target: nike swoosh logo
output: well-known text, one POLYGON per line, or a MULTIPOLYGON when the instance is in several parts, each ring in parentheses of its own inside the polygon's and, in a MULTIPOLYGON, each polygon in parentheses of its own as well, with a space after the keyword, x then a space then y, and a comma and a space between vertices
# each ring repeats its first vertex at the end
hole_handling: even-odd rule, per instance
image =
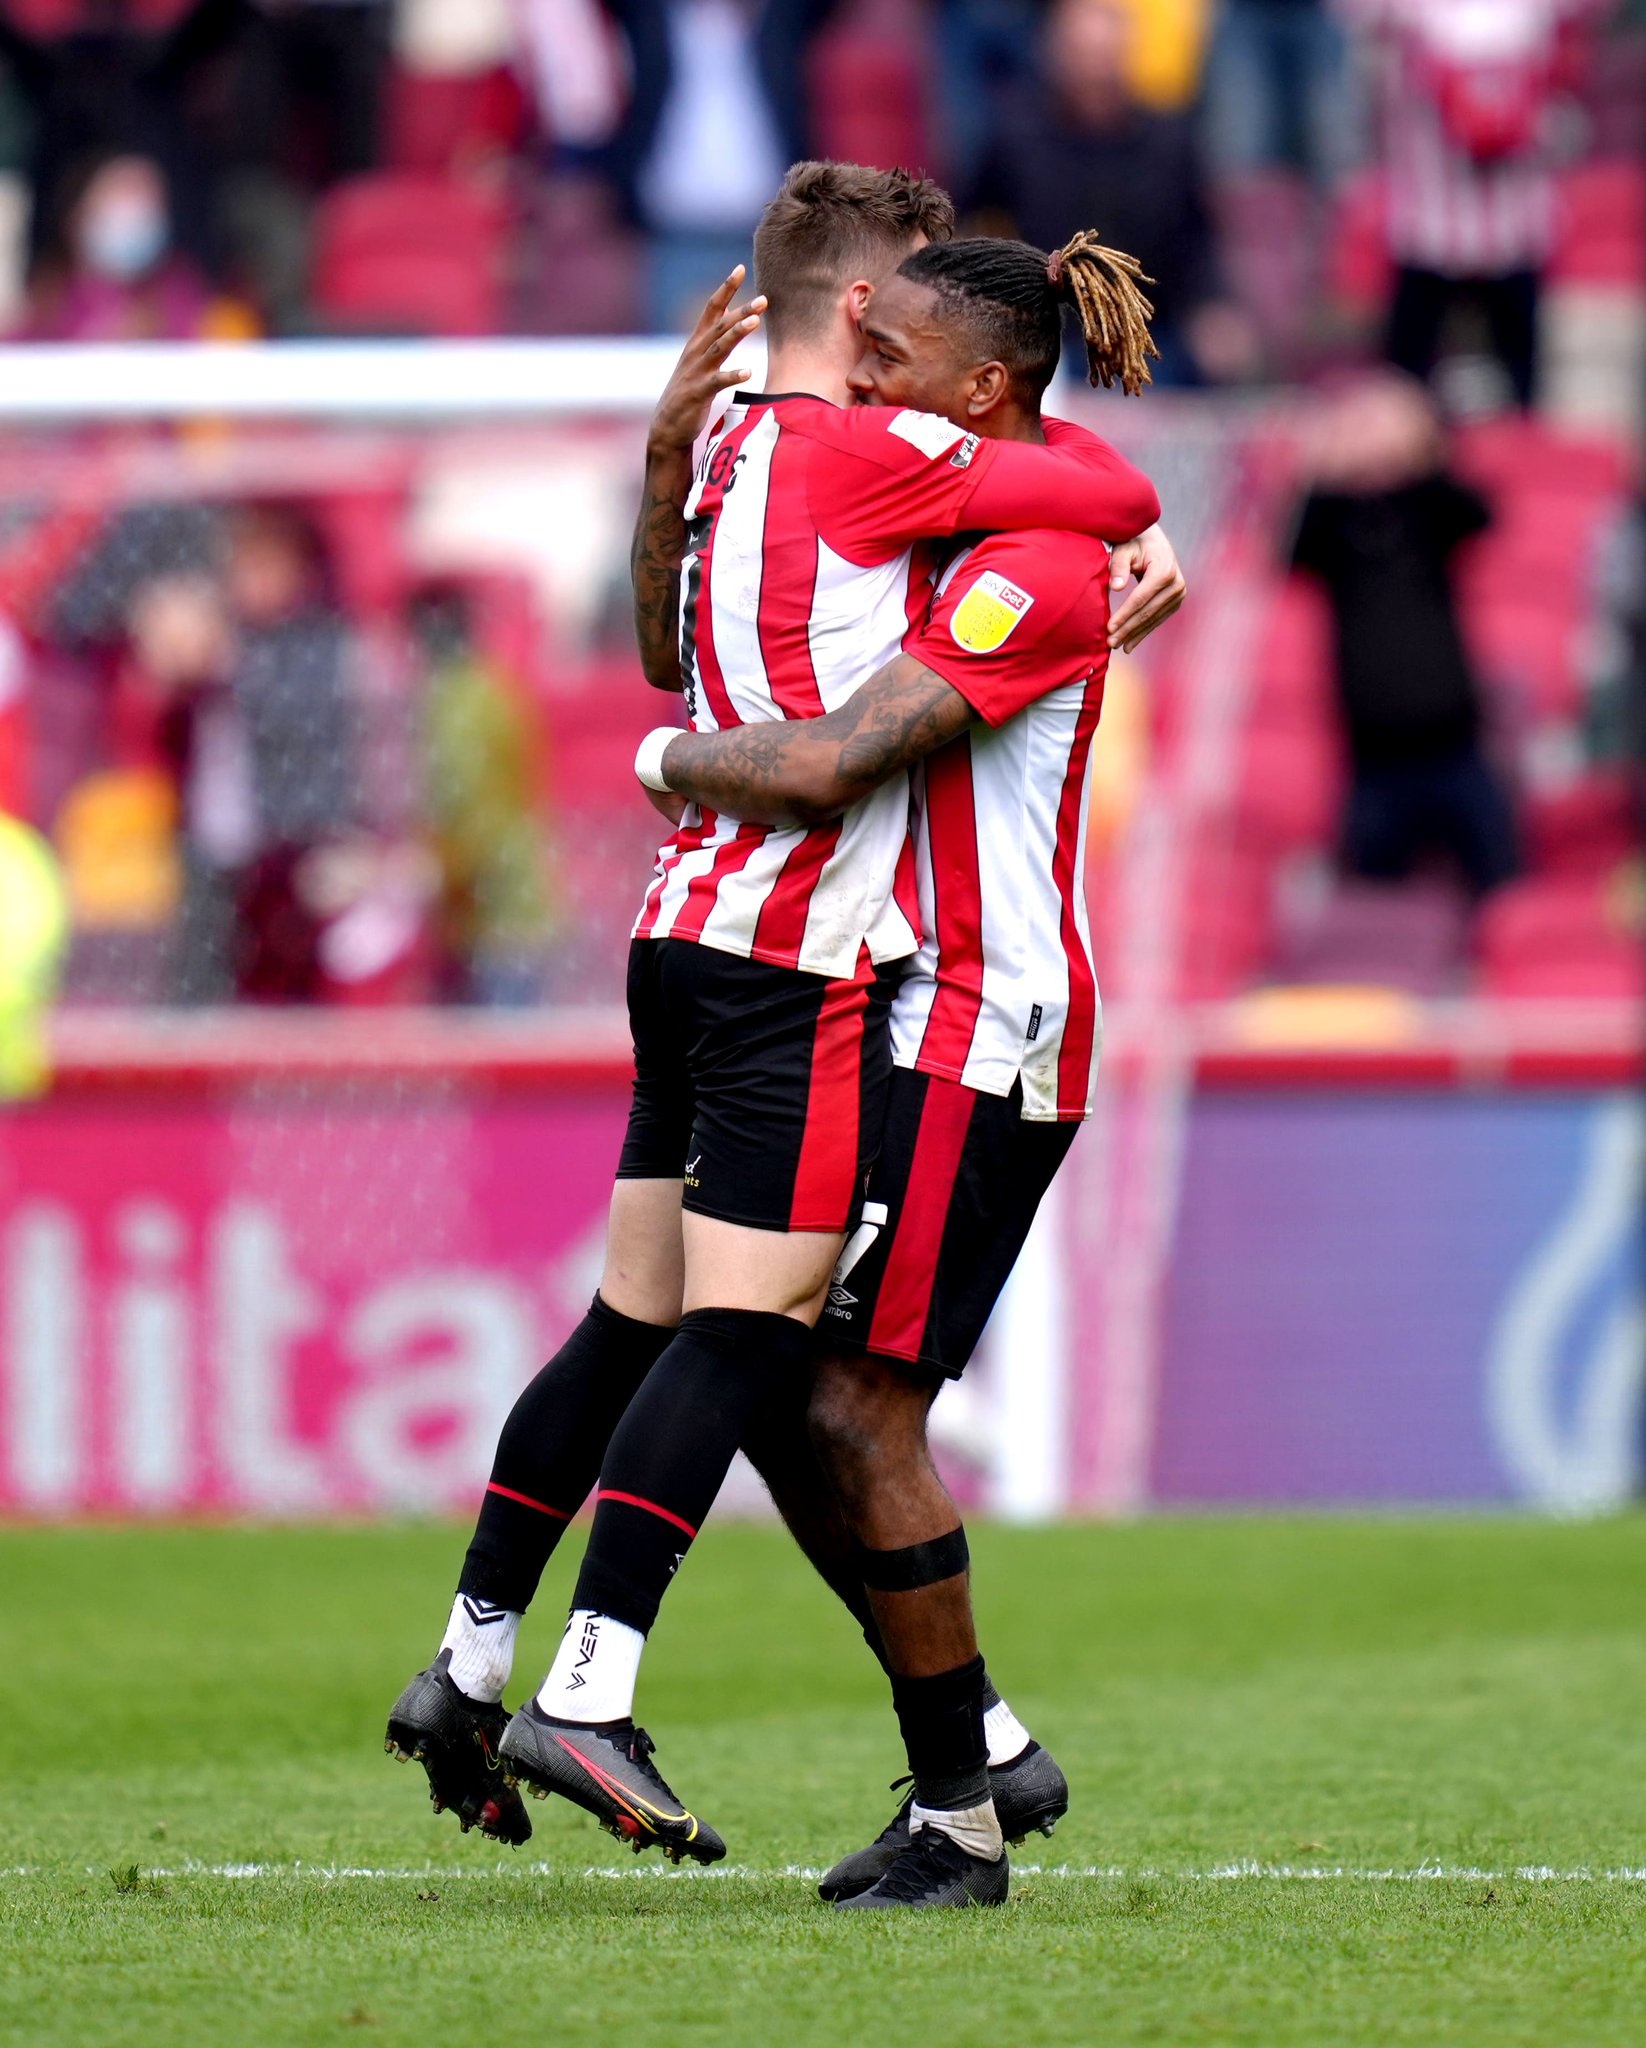
POLYGON ((656 1821, 674 1825, 690 1821, 690 1829, 687 1840, 695 1839, 699 1826, 694 1816, 684 1809, 672 1816, 650 1805, 637 1794, 631 1792, 561 1737, 556 1736, 556 1741, 613 1799, 643 1825, 656 1832, 656 1821))

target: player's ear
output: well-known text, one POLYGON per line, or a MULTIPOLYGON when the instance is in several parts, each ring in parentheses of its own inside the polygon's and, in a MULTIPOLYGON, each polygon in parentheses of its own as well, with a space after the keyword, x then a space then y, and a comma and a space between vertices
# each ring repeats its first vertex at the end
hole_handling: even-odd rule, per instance
POLYGON ((848 315, 854 328, 860 325, 874 288, 870 281, 859 279, 848 286, 845 297, 848 315))
POLYGON ((983 418, 993 412, 1005 399, 1009 393, 1011 385, 1010 375, 1003 364, 996 361, 979 365, 971 372, 967 411, 971 418, 983 418))

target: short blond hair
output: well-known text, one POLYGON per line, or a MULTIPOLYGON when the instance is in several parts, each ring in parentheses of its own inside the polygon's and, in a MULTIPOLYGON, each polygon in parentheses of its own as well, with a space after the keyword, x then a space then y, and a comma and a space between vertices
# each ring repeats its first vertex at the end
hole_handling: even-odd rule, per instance
POLYGON ((761 217, 754 236, 755 284, 769 301, 766 323, 773 342, 804 338, 821 330, 841 290, 860 277, 875 278, 893 269, 919 241, 946 241, 954 231, 954 206, 948 194, 930 178, 900 168, 887 170, 829 161, 806 161, 794 164, 761 217))

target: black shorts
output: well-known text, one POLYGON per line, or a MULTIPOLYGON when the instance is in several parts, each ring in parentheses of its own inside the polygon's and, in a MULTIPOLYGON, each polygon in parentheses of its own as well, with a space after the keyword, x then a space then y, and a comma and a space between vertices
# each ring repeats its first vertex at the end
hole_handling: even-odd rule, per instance
POLYGON ((898 1067, 892 1077, 880 1154, 873 1168, 863 1216, 842 1254, 817 1331, 824 1347, 903 1360, 952 1378, 963 1373, 1027 1237, 1038 1206, 1067 1154, 1079 1123, 1023 1121, 1019 1087, 1003 1098, 898 1067))
POLYGON ((891 1070, 889 1011, 902 966, 877 971, 865 958, 856 979, 838 980, 742 958, 695 942, 667 938, 633 940, 629 958, 628 1002, 635 1057, 634 1093, 617 1178, 682 1178, 687 1210, 734 1223, 779 1231, 839 1232, 852 1228, 862 1205, 868 1172, 878 1152, 891 1070))

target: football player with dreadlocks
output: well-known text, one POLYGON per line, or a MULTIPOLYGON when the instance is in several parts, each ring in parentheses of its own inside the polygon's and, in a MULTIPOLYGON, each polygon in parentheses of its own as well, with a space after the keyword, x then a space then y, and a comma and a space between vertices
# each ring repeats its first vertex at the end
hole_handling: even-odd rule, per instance
MULTIPOLYGON (((819 1328, 827 1349, 810 1405, 811 1430, 852 1535, 906 1744, 913 1789, 882 1836, 828 1873, 822 1894, 854 1909, 1000 1902, 1009 1868, 998 1814, 1014 1764, 992 1761, 989 1721, 1010 1716, 988 1687, 972 1621, 965 1531, 928 1453, 926 1419, 940 1385, 963 1371, 1090 1102, 1101 1029, 1083 886, 1090 761, 1108 657, 1110 550, 1087 535, 1044 530, 964 537, 950 550, 902 653, 827 717, 686 734, 664 728, 642 747, 636 768, 648 785, 740 821, 824 821, 912 767, 921 948, 891 1007, 894 1071, 868 1202, 840 1261, 819 1328)), ((1065 308, 1077 316, 1092 382, 1141 390, 1153 349, 1138 263, 1085 233, 1051 255, 1015 241, 936 242, 909 256, 868 301, 851 392, 864 404, 914 407, 954 422, 956 457, 982 441, 1055 441, 1062 429, 1041 417, 1041 398, 1059 362, 1065 308)), ((1051 1760, 1017 1728, 1023 1772, 1050 1795, 1051 1760)))

